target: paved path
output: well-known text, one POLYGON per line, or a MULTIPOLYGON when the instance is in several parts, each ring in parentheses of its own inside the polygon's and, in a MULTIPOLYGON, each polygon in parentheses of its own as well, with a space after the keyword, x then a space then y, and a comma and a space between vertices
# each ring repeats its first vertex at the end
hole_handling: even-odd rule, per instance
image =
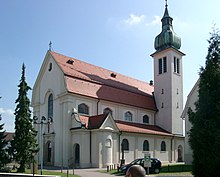
MULTIPOLYGON (((76 169, 74 170, 74 174, 78 175, 82 177, 115 177, 115 175, 113 175, 106 173, 98 172, 101 170, 106 170, 106 168, 101 169, 97 168, 91 168, 87 169, 76 169)), ((164 174, 158 174, 156 175, 149 175, 149 177, 193 177, 193 176, 188 174, 182 175, 178 175, 174 174, 170 175, 164 174)), ((71 170, 69 170, 69 174, 73 174, 73 171, 71 170)), ((116 177, 124 177, 124 175, 119 175, 116 177)), ((63 170, 63 173, 67 173, 67 170, 63 170)), ((60 170, 53 170, 55 171, 59 171, 60 173, 60 170)), ((147 175, 145 176, 147 177, 147 175)))
MULTIPOLYGON (((101 170, 107 170, 105 169, 99 169, 95 168, 92 168, 88 169, 76 169, 74 170, 75 174, 80 175, 82 177, 115 177, 115 175, 113 175, 106 173, 98 172, 101 170)), ((149 177, 193 177, 193 176, 188 174, 184 175, 170 175, 162 174, 164 175, 159 174, 157 175, 149 175, 149 177)), ((120 175, 117 177, 124 177, 124 175, 120 175)), ((73 171, 69 172, 72 173, 72 172, 73 171)))

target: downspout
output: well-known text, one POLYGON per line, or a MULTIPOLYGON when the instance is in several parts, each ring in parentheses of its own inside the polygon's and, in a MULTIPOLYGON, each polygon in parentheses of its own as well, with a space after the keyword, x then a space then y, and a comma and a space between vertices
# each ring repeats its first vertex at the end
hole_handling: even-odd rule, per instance
MULTIPOLYGON (((174 136, 172 136, 171 141, 171 164, 173 160, 173 144, 174 136)), ((174 151, 174 153, 175 153, 175 152, 174 151)))
POLYGON ((90 129, 90 164, 92 168, 92 143, 91 139, 92 139, 91 133, 92 133, 90 129))
POLYGON ((122 133, 122 131, 119 131, 119 141, 118 145, 119 153, 119 163, 120 161, 120 157, 121 149, 120 146, 121 148, 120 141, 120 137, 122 133))
MULTIPOLYGON (((90 151, 89 149, 90 153, 90 158, 89 156, 90 160, 90 164, 92 168, 92 132, 90 128, 89 140, 90 142, 89 141, 90 151)), ((98 114, 99 108, 98 110, 100 99, 98 99, 97 104, 97 116, 98 114)))
POLYGON ((97 104, 97 116, 99 112, 98 113, 99 109, 99 105, 100 99, 98 99, 97 104))

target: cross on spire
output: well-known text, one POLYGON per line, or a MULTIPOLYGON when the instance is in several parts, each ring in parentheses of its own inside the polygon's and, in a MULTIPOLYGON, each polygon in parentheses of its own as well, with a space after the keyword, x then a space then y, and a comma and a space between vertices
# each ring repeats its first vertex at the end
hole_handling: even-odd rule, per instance
POLYGON ((50 40, 49 47, 49 51, 51 51, 52 47, 52 42, 50 40))
POLYGON ((167 1, 169 0, 165 0, 165 6, 167 9, 168 3, 167 1))

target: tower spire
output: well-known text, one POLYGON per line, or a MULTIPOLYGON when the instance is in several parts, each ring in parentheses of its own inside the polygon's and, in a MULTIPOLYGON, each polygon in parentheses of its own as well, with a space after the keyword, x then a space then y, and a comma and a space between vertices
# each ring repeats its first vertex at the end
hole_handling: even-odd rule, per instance
POLYGON ((165 0, 165 9, 164 14, 161 20, 162 24, 162 31, 155 39, 155 49, 158 51, 160 51, 170 47, 177 49, 177 50, 180 49, 181 45, 181 41, 180 37, 178 37, 175 33, 173 29, 173 25, 172 24, 173 18, 169 16, 168 9, 168 5, 167 1, 169 0, 165 0))

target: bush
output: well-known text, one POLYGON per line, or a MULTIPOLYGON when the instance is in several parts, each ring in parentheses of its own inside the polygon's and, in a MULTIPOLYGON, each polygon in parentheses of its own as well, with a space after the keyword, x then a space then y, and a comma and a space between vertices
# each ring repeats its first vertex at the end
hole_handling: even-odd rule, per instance
POLYGON ((10 173, 11 172, 11 168, 9 167, 2 167, 0 170, 0 172, 10 173))

